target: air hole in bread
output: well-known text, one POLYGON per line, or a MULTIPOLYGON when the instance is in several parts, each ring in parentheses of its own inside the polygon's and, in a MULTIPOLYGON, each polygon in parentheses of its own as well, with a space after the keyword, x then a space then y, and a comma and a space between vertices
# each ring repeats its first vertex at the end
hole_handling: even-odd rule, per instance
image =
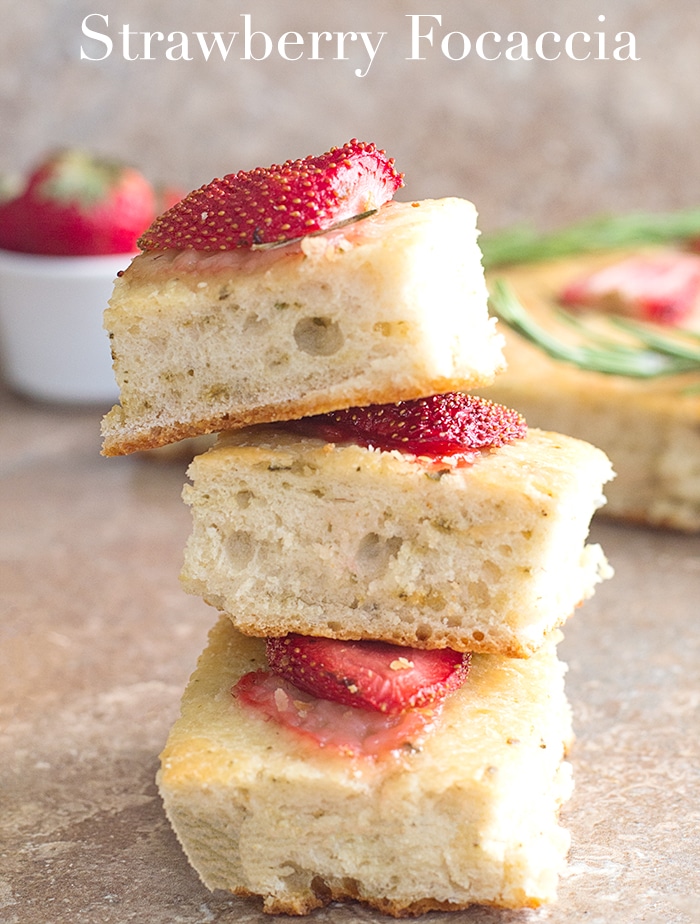
POLYGON ((235 496, 235 500, 237 505, 240 509, 246 509, 249 505, 251 501, 254 496, 253 492, 246 490, 239 490, 235 496))
POLYGON ((325 904, 330 900, 330 893, 327 886, 322 878, 314 876, 310 871, 301 867, 291 860, 280 867, 279 874, 286 890, 291 894, 295 893, 302 894, 309 890, 320 897, 325 904))
POLYGON ((408 334, 409 328, 409 323, 405 321, 396 321, 392 322, 384 321, 380 321, 373 324, 373 330, 385 337, 399 338, 408 334))
POLYGON ((355 899, 360 899, 360 890, 358 882, 355 878, 347 877, 342 877, 342 883, 343 893, 349 897, 355 899))
POLYGON ((472 636, 476 642, 481 642, 484 640, 485 636, 483 632, 479 630, 476 630, 472 632, 472 636))
POLYGON ((239 530, 230 534, 225 541, 225 547, 226 553, 231 565, 236 569, 242 569, 248 566, 253 558, 254 550, 254 540, 252 536, 249 532, 239 530))
POLYGON ((440 611, 446 607, 446 601, 443 595, 438 591, 431 588, 425 595, 424 603, 427 608, 436 611, 440 611))
POLYGON ((482 566, 481 573, 484 581, 487 583, 495 584, 502 578, 502 570, 499 565, 492 561, 485 561, 482 566))
POLYGON ((307 477, 317 472, 318 467, 311 462, 297 459, 292 463, 291 470, 293 473, 303 477, 307 477))
POLYGON ((403 541, 399 536, 384 538, 372 532, 365 535, 359 545, 356 556, 357 566, 369 580, 381 577, 388 569, 392 559, 396 558, 403 541))
POLYGON ((328 904, 332 899, 332 891, 326 882, 319 876, 314 876, 311 881, 310 886, 311 890, 316 897, 325 904, 328 904))
POLYGON ((490 599, 490 594, 487 584, 481 580, 468 582, 468 592, 470 600, 473 605, 487 605, 490 599))
POLYGON ((298 321, 294 329, 294 339, 299 350, 310 355, 327 356, 333 355, 340 350, 344 342, 344 336, 339 324, 326 317, 307 317, 298 321))
POLYGON ((266 333, 270 326, 270 322, 267 318, 261 317, 254 313, 251 313, 246 316, 243 327, 243 331, 246 333, 261 334, 266 333))
POLYGON ((424 642, 428 641, 431 637, 433 631, 431 626, 424 624, 420 624, 416 629, 416 639, 419 641, 424 642))

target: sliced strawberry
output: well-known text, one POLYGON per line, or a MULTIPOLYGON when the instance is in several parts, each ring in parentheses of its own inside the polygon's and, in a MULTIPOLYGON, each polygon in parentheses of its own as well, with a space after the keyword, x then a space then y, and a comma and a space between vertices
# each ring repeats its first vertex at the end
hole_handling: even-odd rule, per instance
POLYGON ((524 419, 515 411, 485 399, 460 393, 448 393, 394 404, 350 408, 286 423, 287 428, 334 442, 350 441, 384 450, 396 450, 417 455, 439 458, 502 446, 526 435, 527 428, 524 419))
POLYGON ((24 189, 15 197, 0 204, 0 247, 10 250, 41 255, 75 256, 109 254, 126 254, 135 252, 137 237, 153 219, 156 211, 154 191, 149 182, 138 171, 121 163, 94 156, 83 151, 70 149, 52 155, 31 173, 24 189))
POLYGON ((195 190, 158 218, 141 237, 138 245, 145 251, 171 248, 210 251, 227 250, 256 245, 284 242, 329 229, 337 224, 379 207, 391 199, 403 182, 402 177, 394 168, 394 162, 375 146, 354 139, 342 147, 333 149, 322 155, 227 175, 195 190))
POLYGON ((440 710, 440 705, 425 710, 413 710, 400 714, 387 715, 377 711, 350 708, 340 703, 318 698, 301 690, 282 677, 267 671, 255 671, 244 675, 232 689, 232 693, 240 702, 254 709, 269 719, 289 729, 306 741, 320 747, 334 750, 346 756, 378 758, 397 751, 410 752, 419 748, 440 710))
POLYGON ((448 649, 430 650, 406 648, 383 642, 370 640, 346 641, 292 634, 280 638, 267 639, 267 656, 271 670, 313 696, 365 710, 375 710, 390 716, 438 703, 465 681, 471 656, 448 649))
POLYGON ((571 282, 561 293, 560 301, 567 306, 594 308, 632 316, 639 319, 664 324, 679 324, 700 305, 700 256, 682 252, 668 251, 664 253, 635 255, 571 282))

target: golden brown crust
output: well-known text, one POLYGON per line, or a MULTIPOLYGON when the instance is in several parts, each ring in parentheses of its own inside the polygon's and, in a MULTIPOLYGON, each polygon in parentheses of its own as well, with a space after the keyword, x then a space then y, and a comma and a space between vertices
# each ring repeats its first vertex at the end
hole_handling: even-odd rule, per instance
POLYGON ((158 448, 185 439, 208 434, 241 429, 250 425, 280 422, 328 412, 346 407, 399 402, 452 391, 468 390, 479 385, 490 385, 496 375, 489 380, 479 379, 479 383, 468 379, 435 379, 409 387, 390 385, 386 388, 360 393, 348 393, 343 402, 319 396, 310 395, 302 402, 290 402, 254 407, 186 421, 176 421, 166 424, 155 424, 145 427, 121 425, 122 409, 118 404, 106 416, 103 423, 103 455, 110 457, 158 448))
MULTIPOLYGON (((458 633, 444 635, 440 640, 440 647, 472 653, 492 654, 496 651, 501 656, 517 659, 527 659, 537 652, 544 641, 529 646, 519 645, 515 642, 500 641, 497 650, 488 638, 478 641, 472 637, 467 641, 458 633)), ((250 624, 241 621, 239 617, 234 620, 235 627, 243 634, 252 638, 267 638, 287 634, 272 627, 267 631, 263 620, 253 613, 250 624)), ((435 647, 434 641, 416 638, 415 633, 406 632, 405 634, 382 634, 381 640, 401 646, 430 649, 435 647)), ((332 636, 340 640, 352 640, 368 637, 365 635, 361 636, 357 633, 345 633, 340 629, 332 636)), ((572 614, 568 613, 553 624, 548 635, 564 625, 572 614)), ((307 631, 307 635, 313 634, 307 631)), ((584 602, 580 601, 579 606, 584 602)))
MULTIPOLYGON (((379 898, 368 898, 359 896, 356 888, 349 887, 345 888, 331 887, 324 883, 315 883, 315 891, 311 893, 303 900, 298 896, 286 901, 270 896, 263 899, 263 913, 274 915, 305 916, 332 903, 356 903, 396 919, 401 919, 417 917, 430 912, 452 912, 463 911, 475 907, 474 902, 458 903, 428 899, 406 903, 379 898)), ((502 909, 534 909, 542 906, 542 902, 525 897, 521 903, 506 904, 487 902, 480 902, 480 907, 490 907, 502 909)), ((245 889, 231 889, 231 893, 240 897, 254 899, 259 898, 256 894, 245 889)))

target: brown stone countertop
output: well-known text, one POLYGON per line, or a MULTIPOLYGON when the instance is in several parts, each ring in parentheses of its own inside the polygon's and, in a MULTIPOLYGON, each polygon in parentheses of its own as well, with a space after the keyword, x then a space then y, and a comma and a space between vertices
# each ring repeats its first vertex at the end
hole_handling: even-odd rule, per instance
MULTIPOLYGON (((196 924, 270 921, 255 902, 207 892, 188 866, 163 815, 154 784, 158 755, 178 708, 180 695, 216 616, 210 607, 180 590, 178 574, 190 516, 180 498, 186 461, 137 457, 107 460, 99 455, 99 409, 72 410, 43 407, 0 393, 0 923, 5 924, 196 924)), ((561 883, 559 904, 549 909, 516 913, 481 909, 422 917, 423 924, 558 924, 562 922, 690 924, 700 919, 700 537, 644 530, 595 521, 592 529, 618 573, 569 622, 560 654, 569 663, 568 692, 574 708, 577 740, 572 756, 577 790, 564 815, 573 837, 568 874, 561 883)), ((332 906, 311 916, 313 924, 390 921, 363 908, 332 906)))

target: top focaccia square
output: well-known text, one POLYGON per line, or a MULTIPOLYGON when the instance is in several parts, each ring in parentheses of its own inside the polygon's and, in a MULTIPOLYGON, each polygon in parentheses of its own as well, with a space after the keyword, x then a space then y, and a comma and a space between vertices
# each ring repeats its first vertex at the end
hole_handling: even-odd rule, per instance
POLYGON ((488 384, 503 367, 502 341, 488 312, 474 206, 465 200, 450 198, 406 203, 390 203, 371 216, 333 231, 277 248, 214 253, 166 250, 139 254, 117 281, 104 320, 111 342, 120 401, 103 420, 104 453, 111 456, 160 446, 183 438, 258 423, 296 418, 350 406, 392 402, 488 384))

